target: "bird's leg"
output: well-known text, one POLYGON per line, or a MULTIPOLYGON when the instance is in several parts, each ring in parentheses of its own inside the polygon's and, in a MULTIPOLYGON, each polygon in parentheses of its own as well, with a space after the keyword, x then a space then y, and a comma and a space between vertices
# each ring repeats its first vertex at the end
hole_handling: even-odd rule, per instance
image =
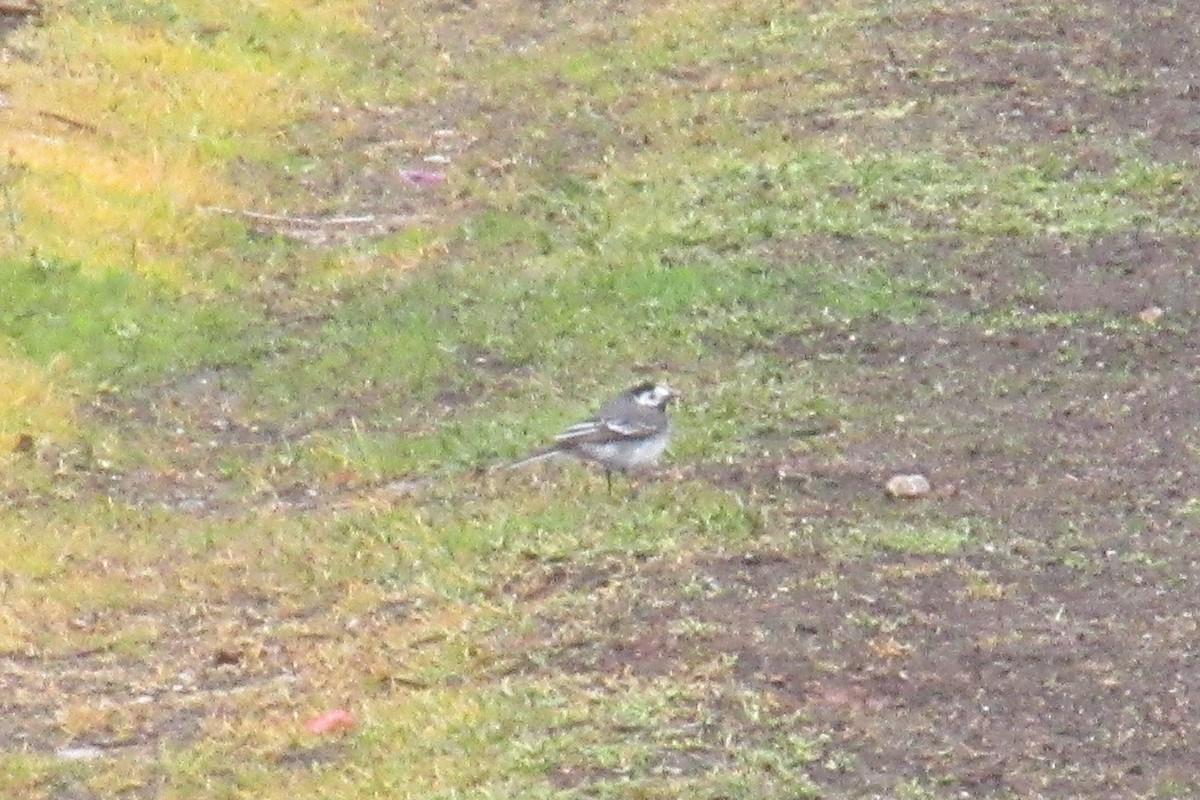
POLYGON ((607 487, 609 495, 611 495, 612 491, 612 470, 606 467, 605 471, 607 487))

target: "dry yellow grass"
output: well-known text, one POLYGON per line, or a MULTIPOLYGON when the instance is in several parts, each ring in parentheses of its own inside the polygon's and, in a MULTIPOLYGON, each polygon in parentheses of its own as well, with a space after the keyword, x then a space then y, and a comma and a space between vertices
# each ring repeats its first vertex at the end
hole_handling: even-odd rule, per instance
POLYGON ((8 344, 0 342, 0 374, 4 375, 4 392, 0 393, 0 453, 10 454, 17 450, 28 450, 45 441, 64 439, 76 430, 75 407, 68 380, 65 376, 65 366, 61 361, 44 368, 25 359, 8 344))
POLYGON ((229 233, 227 221, 202 211, 206 205, 251 205, 226 174, 231 158, 269 158, 280 144, 279 132, 313 110, 317 97, 345 84, 346 59, 337 52, 341 42, 363 32, 359 2, 310 5, 287 2, 260 4, 249 10, 239 3, 177 3, 180 18, 192 20, 186 31, 118 21, 104 15, 50 15, 45 25, 28 27, 16 35, 16 45, 30 56, 0 64, 0 80, 6 87, 4 116, 0 117, 0 152, 4 152, 5 215, 9 220, 8 242, 15 250, 80 263, 86 270, 129 269, 186 286, 204 262, 203 254, 229 233), (247 47, 245 42, 261 40, 261 47, 247 47))

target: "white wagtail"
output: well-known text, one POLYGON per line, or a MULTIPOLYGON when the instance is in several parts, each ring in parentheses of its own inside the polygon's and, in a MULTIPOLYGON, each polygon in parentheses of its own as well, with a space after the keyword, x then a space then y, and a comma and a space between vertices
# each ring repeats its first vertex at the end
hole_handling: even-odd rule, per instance
POLYGON ((604 468, 610 491, 612 471, 624 472, 654 464, 667 448, 670 431, 666 408, 679 394, 666 384, 643 382, 632 387, 603 405, 593 417, 570 426, 556 436, 553 444, 539 449, 510 465, 514 467, 562 455, 568 455, 598 463, 604 468))

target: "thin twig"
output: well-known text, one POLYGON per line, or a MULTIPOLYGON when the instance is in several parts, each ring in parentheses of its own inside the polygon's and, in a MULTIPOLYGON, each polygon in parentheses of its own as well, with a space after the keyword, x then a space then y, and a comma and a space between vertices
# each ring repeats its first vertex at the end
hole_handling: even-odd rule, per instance
MULTIPOLYGON (((26 110, 28 113, 62 123, 70 127, 98 134, 99 130, 97 125, 56 112, 37 109, 23 109, 18 105, 10 104, 5 96, 0 96, 0 111, 17 111, 26 110)), ((0 12, 4 11, 2 5, 0 5, 0 12)))
POLYGON ((330 217, 325 218, 294 216, 245 210, 219 206, 201 206, 200 210, 233 215, 238 215, 259 220, 314 227, 330 225, 342 225, 369 224, 377 221, 377 215, 372 214, 352 216, 330 217))
POLYGON ((66 115, 55 112, 40 110, 35 110, 36 114, 62 123, 74 128, 87 131, 91 133, 99 133, 99 128, 94 124, 75 119, 66 115))

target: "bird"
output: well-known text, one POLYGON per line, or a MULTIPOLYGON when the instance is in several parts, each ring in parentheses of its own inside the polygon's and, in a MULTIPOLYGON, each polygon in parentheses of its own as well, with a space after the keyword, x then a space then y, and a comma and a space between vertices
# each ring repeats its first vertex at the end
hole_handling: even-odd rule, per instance
POLYGON ((681 395, 667 384, 646 381, 638 383, 602 405, 594 416, 569 426, 556 436, 552 444, 539 448, 508 466, 512 468, 543 460, 566 455, 597 463, 604 468, 608 487, 611 493, 613 471, 625 472, 652 465, 662 456, 669 442, 670 430, 667 414, 667 406, 681 395))

